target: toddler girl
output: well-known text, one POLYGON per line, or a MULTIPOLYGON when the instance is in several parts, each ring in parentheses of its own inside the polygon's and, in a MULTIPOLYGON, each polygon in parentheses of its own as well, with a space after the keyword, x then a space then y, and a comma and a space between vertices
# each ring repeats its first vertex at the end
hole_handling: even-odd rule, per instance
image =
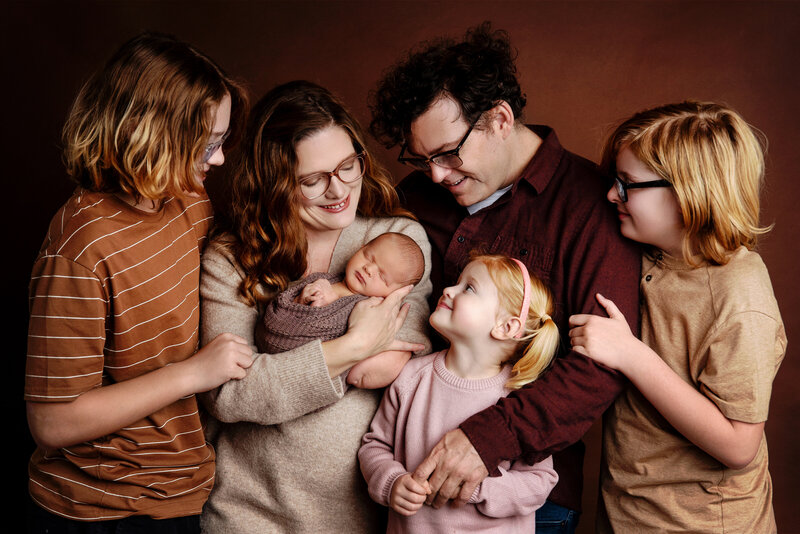
POLYGON ((770 229, 759 226, 759 192, 763 179, 763 151, 753 131, 735 111, 713 103, 686 102, 639 112, 616 129, 604 149, 603 165, 617 178, 607 197, 618 207, 622 234, 647 246, 641 278, 641 341, 635 338, 612 301, 596 296, 610 316, 573 315, 570 334, 574 349, 625 374, 633 382, 605 415, 600 532, 776 532, 764 429, 772 382, 786 349, 786 336, 766 267, 754 249, 757 237, 770 229))
POLYGON ((416 467, 446 432, 456 427, 467 417, 490 406, 509 392, 535 380, 548 366, 555 354, 559 340, 558 330, 550 315, 554 309, 550 293, 540 280, 530 277, 524 265, 517 260, 495 255, 474 255, 462 273, 456 285, 445 289, 429 322, 451 344, 447 350, 410 361, 387 391, 359 452, 362 472, 368 483, 370 495, 376 502, 390 506, 388 532, 441 532, 445 529, 457 532, 533 532, 535 525, 534 513, 545 501, 558 479, 550 458, 531 466, 520 462, 500 464, 501 476, 485 479, 465 507, 436 509, 422 506, 429 488, 427 481, 415 480, 407 469, 416 467))

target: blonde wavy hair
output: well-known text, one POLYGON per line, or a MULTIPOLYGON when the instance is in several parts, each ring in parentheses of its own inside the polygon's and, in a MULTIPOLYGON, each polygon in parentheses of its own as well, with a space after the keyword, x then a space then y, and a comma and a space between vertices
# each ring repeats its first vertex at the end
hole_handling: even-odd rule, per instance
POLYGON ((759 225, 760 195, 764 180, 764 144, 759 139, 760 133, 746 123, 737 112, 720 104, 709 102, 687 101, 658 107, 637 113, 616 128, 604 147, 601 165, 610 175, 616 174, 616 156, 626 147, 653 172, 671 183, 681 211, 686 232, 682 247, 684 259, 689 263, 698 252, 705 260, 718 264, 727 264, 730 253, 741 246, 752 249, 756 246, 758 237, 770 231, 773 225, 764 227, 759 225))
POLYGON ((213 128, 213 111, 226 94, 231 98, 231 126, 241 125, 246 114, 247 98, 241 86, 230 78, 209 58, 194 48, 170 36, 148 32, 138 35, 121 46, 104 67, 83 86, 74 102, 63 130, 64 159, 69 175, 85 189, 113 193, 125 193, 138 200, 147 199, 157 201, 170 196, 179 196, 188 192, 201 193, 204 188, 194 177, 213 128))
MULTIPOLYGON (((555 358, 560 342, 559 330, 552 318, 554 311, 553 299, 549 289, 539 278, 530 274, 530 303, 523 334, 520 338, 515 339, 517 346, 509 361, 513 362, 512 375, 506 384, 507 389, 518 389, 534 381, 541 376, 555 358)), ((523 274, 518 264, 507 256, 478 253, 473 252, 470 256, 470 260, 482 263, 487 269, 497 289, 501 309, 512 316, 519 316, 524 296, 524 283, 523 274)))
POLYGON ((388 173, 368 151, 361 127, 337 97, 321 86, 305 81, 293 81, 273 88, 253 106, 242 145, 242 157, 232 178, 232 193, 226 221, 218 230, 224 236, 222 242, 233 252, 245 274, 239 292, 249 305, 268 301, 288 287, 289 283, 302 277, 307 267, 307 244, 304 226, 299 215, 300 198, 297 165, 296 147, 299 142, 330 126, 339 126, 349 134, 356 152, 363 154, 365 167, 357 213, 369 217, 405 216, 414 219, 413 215, 400 207, 399 200, 388 173))

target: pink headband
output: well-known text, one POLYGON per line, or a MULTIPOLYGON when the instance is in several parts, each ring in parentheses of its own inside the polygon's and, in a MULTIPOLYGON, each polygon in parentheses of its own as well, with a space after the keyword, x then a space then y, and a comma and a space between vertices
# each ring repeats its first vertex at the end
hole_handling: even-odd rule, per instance
POLYGON ((515 338, 523 337, 522 336, 524 332, 529 310, 530 302, 530 291, 531 287, 530 278, 527 268, 521 261, 514 258, 511 258, 519 267, 522 273, 524 286, 523 300, 519 316, 519 318, 522 324, 522 329, 516 334, 515 338))

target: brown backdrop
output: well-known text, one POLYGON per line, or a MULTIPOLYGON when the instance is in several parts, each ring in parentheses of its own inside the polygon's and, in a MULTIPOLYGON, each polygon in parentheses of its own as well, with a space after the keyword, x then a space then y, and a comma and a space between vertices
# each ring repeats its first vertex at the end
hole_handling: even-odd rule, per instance
MULTIPOLYGON (((15 258, 5 264, 11 321, 8 410, 13 414, 14 432, 25 449, 11 456, 14 491, 24 500, 25 464, 31 445, 25 422, 22 395, 29 272, 50 218, 72 190, 59 159, 59 131, 70 103, 82 82, 125 40, 143 28, 174 33, 212 56, 231 74, 246 81, 255 99, 275 84, 297 78, 313 80, 339 93, 363 122, 368 120, 366 97, 383 70, 413 44, 438 35, 461 35, 466 27, 487 20, 509 31, 517 49, 521 81, 528 97, 526 120, 553 126, 565 147, 595 160, 609 125, 641 108, 686 98, 720 100, 733 106, 769 137, 767 189, 764 198, 763 221, 776 224, 759 249, 770 271, 790 340, 789 351, 775 383, 770 418, 767 425, 777 518, 782 532, 797 531, 800 518, 795 502, 800 474, 796 460, 799 365, 794 358, 800 333, 800 293, 792 278, 799 252, 796 244, 798 188, 794 173, 800 166, 797 131, 799 79, 796 54, 800 51, 800 4, 793 2, 473 2, 296 1, 256 2, 233 1, 3 2, 2 29, 4 114, 3 141, 4 184, 11 213, 5 232, 15 258)), ((597 493, 598 427, 589 432, 582 532, 591 532, 597 493)), ((377 151, 398 178, 404 170, 394 162, 396 152, 377 151)), ((225 194, 220 172, 208 187, 215 200, 225 194)))

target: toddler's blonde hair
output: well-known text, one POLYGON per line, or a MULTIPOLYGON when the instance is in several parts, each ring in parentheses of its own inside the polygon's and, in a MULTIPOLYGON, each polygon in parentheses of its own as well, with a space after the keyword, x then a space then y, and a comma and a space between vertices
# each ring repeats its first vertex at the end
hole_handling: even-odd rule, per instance
MULTIPOLYGON (((506 384, 507 389, 518 389, 540 377, 549 366, 557 352, 560 338, 558 329, 551 316, 554 311, 553 299, 549 289, 539 278, 530 274, 530 303, 523 335, 515 340, 519 343, 510 360, 514 362, 512 370, 512 376, 506 384)), ((518 264, 507 256, 473 253, 469 260, 482 263, 487 269, 497 289, 501 309, 512 316, 519 316, 523 302, 524 292, 523 275, 518 264)))

